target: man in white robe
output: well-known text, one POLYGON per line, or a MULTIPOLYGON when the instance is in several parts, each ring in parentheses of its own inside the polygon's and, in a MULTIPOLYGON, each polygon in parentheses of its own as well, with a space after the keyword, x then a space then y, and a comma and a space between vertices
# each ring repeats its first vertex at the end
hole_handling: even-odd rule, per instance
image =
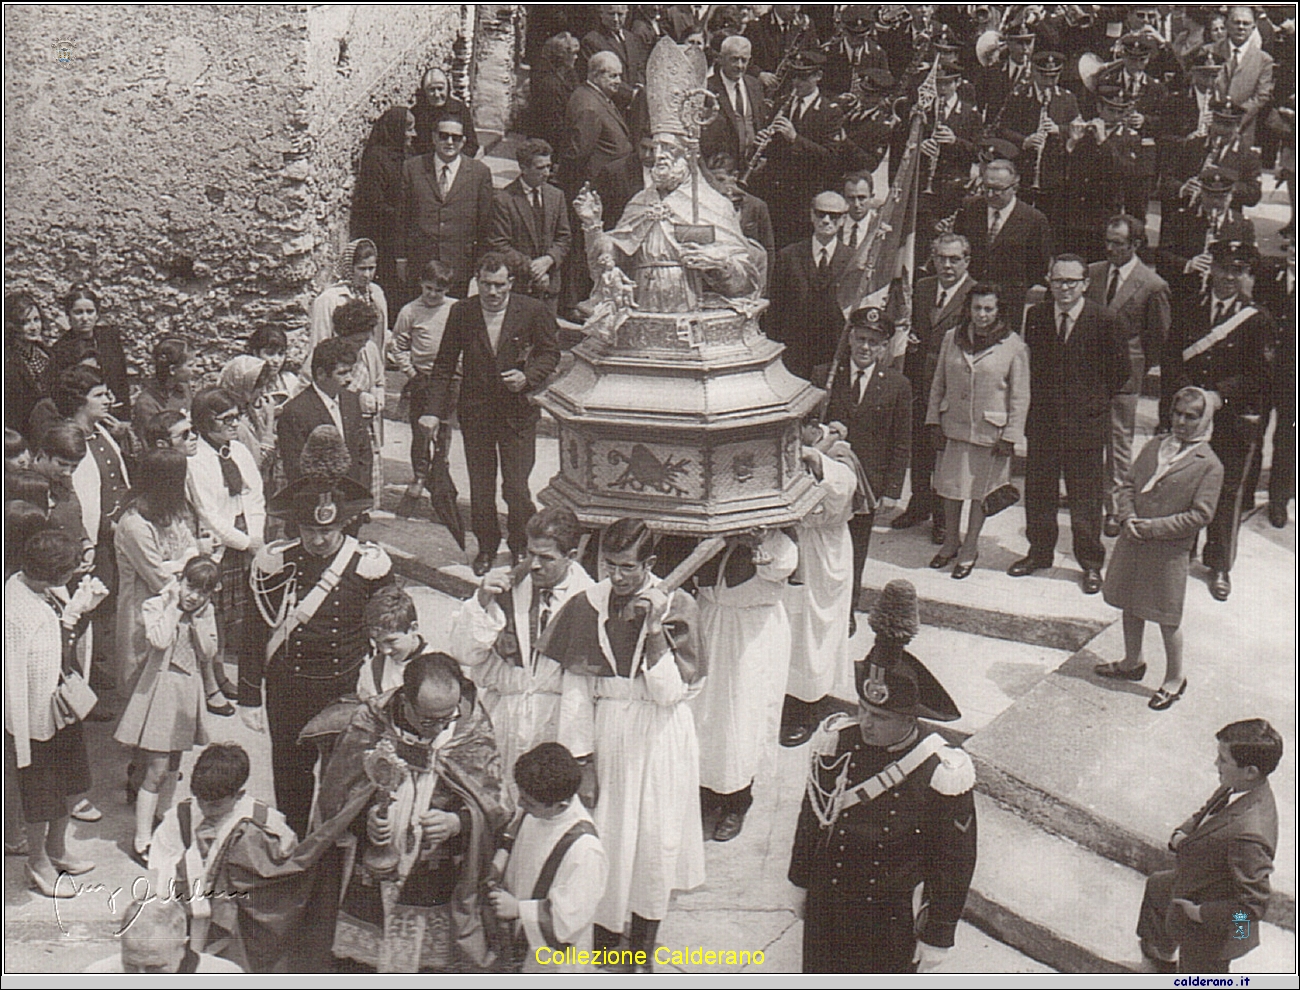
POLYGON ((531 517, 527 525, 528 561, 511 571, 495 570, 485 575, 479 589, 453 616, 450 632, 450 651, 482 691, 481 699, 489 715, 502 762, 505 803, 512 809, 517 805, 518 794, 512 771, 517 757, 542 743, 555 741, 558 727, 562 680, 561 665, 536 651, 538 636, 569 598, 595 584, 576 559, 581 529, 575 514, 566 507, 547 507, 531 517))
POLYGON ((852 546, 848 523, 853 514, 853 497, 857 487, 857 474, 849 465, 809 445, 803 448, 803 462, 824 494, 820 504, 798 524, 799 566, 785 595, 792 633, 791 660, 782 720, 781 745, 797 746, 808 740, 823 715, 821 707, 828 695, 854 698, 853 671, 848 645, 850 608, 855 587, 852 546))
POLYGON ((698 609, 693 599, 681 590, 665 595, 651 569, 650 531, 640 520, 622 519, 610 526, 602 537, 602 557, 609 577, 570 600, 548 628, 539 650, 562 663, 564 674, 558 741, 586 764, 582 796, 590 808, 609 860, 610 878, 595 917, 594 949, 617 948, 624 933, 634 958, 633 971, 651 971, 658 923, 666 915, 672 891, 695 888, 705 880, 698 788, 699 746, 688 700, 698 692, 704 673, 698 638, 698 609))
POLYGON ((726 550, 696 573, 703 649, 710 662, 710 675, 693 704, 701 752, 700 781, 705 836, 725 842, 739 835, 746 814, 753 801, 752 784, 761 767, 771 766, 779 713, 790 662, 791 633, 784 600, 786 581, 797 565, 799 549, 792 539, 777 529, 730 538, 726 550))

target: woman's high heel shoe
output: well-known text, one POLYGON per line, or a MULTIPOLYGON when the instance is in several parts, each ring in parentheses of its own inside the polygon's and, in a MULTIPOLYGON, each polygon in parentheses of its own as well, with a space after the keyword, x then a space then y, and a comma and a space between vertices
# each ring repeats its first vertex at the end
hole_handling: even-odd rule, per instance
POLYGON ((941 551, 936 553, 929 563, 930 568, 938 570, 945 567, 957 557, 957 550, 950 554, 941 551))
POLYGON ((953 569, 951 573, 951 578, 959 580, 967 578, 973 571, 978 560, 978 554, 975 558, 967 562, 959 562, 953 569))

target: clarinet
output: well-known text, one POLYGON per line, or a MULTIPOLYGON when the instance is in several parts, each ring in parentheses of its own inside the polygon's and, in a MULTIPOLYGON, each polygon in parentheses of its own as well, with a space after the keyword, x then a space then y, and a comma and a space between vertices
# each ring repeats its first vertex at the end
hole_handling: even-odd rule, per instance
POLYGON ((1040 111, 1040 117, 1037 132, 1043 139, 1036 152, 1035 165, 1031 189, 1040 190, 1042 164, 1046 143, 1049 136, 1047 126, 1050 120, 1049 108, 1051 99, 1050 94, 1042 105, 1040 111))
POLYGON ((788 116, 792 112, 798 96, 792 92, 790 97, 783 109, 779 109, 772 122, 756 135, 754 145, 743 172, 738 182, 741 186, 745 186, 751 177, 765 166, 768 161, 766 151, 775 134, 774 121, 781 116, 788 116))

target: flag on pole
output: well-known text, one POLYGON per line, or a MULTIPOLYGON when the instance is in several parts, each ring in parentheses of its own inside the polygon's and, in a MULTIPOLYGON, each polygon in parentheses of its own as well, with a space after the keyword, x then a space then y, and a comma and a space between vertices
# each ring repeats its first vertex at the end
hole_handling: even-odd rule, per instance
MULTIPOLYGON (((914 265, 916 215, 920 189, 920 145, 925 114, 931 109, 937 97, 936 74, 939 62, 936 58, 927 75, 918 88, 907 139, 888 196, 877 212, 862 243, 855 250, 845 268, 837 287, 837 301, 846 319, 856 310, 871 307, 878 308, 895 329, 891 353, 895 358, 905 351, 911 322, 911 290, 914 265)), ((847 357, 847 336, 846 332, 841 338, 826 386, 829 394, 838 369, 847 357)))

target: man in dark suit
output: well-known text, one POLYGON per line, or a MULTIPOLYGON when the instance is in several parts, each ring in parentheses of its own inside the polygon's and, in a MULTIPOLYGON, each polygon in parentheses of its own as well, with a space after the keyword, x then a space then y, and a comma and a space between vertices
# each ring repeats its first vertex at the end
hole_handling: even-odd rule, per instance
POLYGON ((1170 285, 1137 257, 1137 252, 1145 243, 1145 226, 1137 217, 1117 214, 1105 226, 1106 261, 1095 262, 1088 269, 1089 286, 1084 298, 1100 306, 1119 321, 1127 338, 1130 374, 1121 391, 1112 401, 1110 413, 1110 434, 1106 450, 1108 462, 1105 535, 1114 538, 1121 532, 1114 504, 1114 493, 1132 465, 1138 401, 1147 369, 1160 363, 1170 325, 1170 285))
POLYGON ((1054 230, 1061 230, 1066 217, 1066 142, 1070 123, 1080 116, 1075 95, 1058 84, 1065 60, 1059 52, 1041 51, 1032 56, 1031 86, 1008 97, 999 120, 998 134, 1021 150, 1015 160, 1020 173, 1028 179, 1019 193, 1046 217, 1054 230))
POLYGON ((837 187, 844 170, 837 138, 842 129, 843 115, 838 106, 818 89, 826 56, 816 51, 799 53, 791 62, 792 93, 771 123, 774 134, 766 149, 767 165, 755 178, 756 193, 771 205, 782 204, 785 208, 776 210, 772 218, 777 247, 781 249, 808 235, 807 221, 796 206, 808 202, 822 190, 837 187))
POLYGON ((1016 198, 1021 178, 1014 164, 1004 159, 994 159, 983 168, 984 198, 972 197, 965 202, 956 219, 954 230, 967 238, 972 250, 971 275, 977 280, 997 283, 1005 289, 1006 311, 1005 318, 1012 329, 1018 332, 1022 327, 1024 299, 1029 287, 1042 282, 1054 250, 1054 238, 1047 220, 1042 213, 1016 198))
POLYGON ((787 345, 783 362, 794 373, 808 379, 814 367, 832 362, 844 324, 843 313, 837 300, 837 285, 851 254, 838 239, 848 205, 840 194, 828 191, 818 194, 812 201, 813 237, 789 245, 778 252, 771 284, 771 306, 768 336, 787 345))
POLYGON ((575 89, 569 100, 567 118, 570 131, 570 144, 562 153, 561 186, 570 197, 606 164, 633 151, 626 122, 613 100, 623 79, 623 63, 611 52, 596 52, 588 63, 586 81, 575 89))
POLYGON ((431 67, 423 75, 420 88, 411 111, 416 123, 416 136, 412 142, 411 153, 415 155, 431 154, 436 150, 435 130, 438 119, 445 114, 455 115, 461 118, 465 126, 465 141, 462 151, 469 159, 476 156, 479 146, 470 111, 464 102, 450 95, 450 85, 446 74, 441 68, 431 67))
POLYGON ((891 528, 906 529, 933 518, 931 538, 936 545, 942 544, 945 534, 943 509, 931 486, 936 453, 924 425, 939 347, 947 331, 961 323, 965 313, 966 296, 975 283, 968 273, 971 252, 969 242, 961 234, 940 234, 931 245, 931 265, 938 275, 924 278, 917 283, 913 296, 912 325, 902 372, 910 383, 912 396, 911 455, 911 498, 906 509, 891 521, 891 528))
POLYGON ((1137 926, 1142 952, 1157 972, 1173 973, 1176 952, 1178 973, 1229 973, 1231 962, 1259 946, 1259 929, 1271 892, 1269 881, 1277 846, 1278 814, 1268 778, 1284 754, 1282 736, 1264 719, 1249 719, 1225 725, 1216 735, 1219 744, 1216 764, 1220 785, 1206 804, 1174 830, 1168 845, 1175 857, 1175 869, 1154 873, 1148 878, 1137 926))
POLYGON ((286 403, 276 420, 277 452, 281 456, 287 479, 294 482, 301 474, 299 462, 306 440, 318 425, 332 425, 339 429, 352 461, 346 475, 369 490, 372 482, 372 448, 369 430, 362 413, 358 394, 349 390, 352 371, 356 358, 355 348, 343 338, 331 337, 318 344, 311 355, 312 384, 286 403))
POLYGON ((560 291, 561 266, 570 248, 571 234, 563 193, 548 182, 553 169, 551 145, 543 139, 532 139, 519 144, 516 153, 521 175, 505 188, 496 193, 493 215, 493 230, 488 243, 493 251, 518 251, 529 263, 528 279, 522 289, 525 294, 543 301, 554 315, 560 291))
POLYGON ((832 385, 827 420, 843 424, 847 429, 847 439, 859 461, 878 503, 868 512, 858 512, 848 522, 853 548, 853 572, 856 589, 861 587, 863 568, 867 557, 876 508, 901 497, 911 446, 911 389, 903 375, 889 365, 889 351, 894 328, 879 307, 863 307, 850 316, 850 364, 840 368, 832 385))
POLYGON ((745 35, 753 45, 753 64, 768 97, 775 95, 777 79, 775 74, 785 56, 799 49, 817 48, 819 42, 817 29, 799 4, 776 5, 746 26, 745 35))
POLYGON ((649 51, 639 33, 628 29, 628 5, 599 5, 600 25, 582 37, 578 69, 584 72, 596 52, 607 51, 617 56, 624 69, 624 81, 629 88, 645 85, 645 72, 649 51))
POLYGON ((744 36, 734 35, 723 40, 713 75, 707 82, 707 88, 717 95, 719 112, 713 121, 705 127, 700 138, 700 150, 705 159, 721 151, 729 152, 738 164, 746 161, 752 150, 756 134, 767 121, 761 85, 755 77, 746 74, 751 58, 751 44, 744 36))
POLYGON ((535 457, 535 431, 539 413, 526 394, 539 388, 555 370, 559 360, 556 321, 544 304, 512 291, 513 283, 504 254, 489 251, 481 260, 477 274, 479 295, 454 304, 449 314, 440 350, 434 366, 432 406, 439 415, 426 417, 421 425, 431 434, 450 413, 448 398, 458 365, 463 360, 463 377, 458 409, 471 488, 471 519, 479 550, 472 566, 476 575, 483 576, 493 565, 501 536, 497 513, 496 484, 499 454, 503 493, 508 509, 508 544, 517 564, 523 559, 527 546, 526 523, 535 511, 528 484, 535 457))
POLYGON ((1224 402, 1215 414, 1211 445, 1223 465, 1224 475, 1219 504, 1207 530, 1202 560, 1210 572, 1209 589, 1215 600, 1227 600, 1231 590, 1229 574, 1235 560, 1241 515, 1253 507, 1254 491, 1249 489, 1249 463, 1259 447, 1268 402, 1275 330, 1271 316, 1252 301, 1242 289, 1243 279, 1249 278, 1259 256, 1253 245, 1241 242, 1219 241, 1212 245, 1208 296, 1201 300, 1199 279, 1189 275, 1173 281, 1175 304, 1171 332, 1162 366, 1162 421, 1167 421, 1172 396, 1183 386, 1194 385, 1215 391, 1224 402))
POLYGON ((638 140, 635 151, 605 165, 595 174, 593 183, 602 203, 604 228, 609 231, 617 225, 627 204, 635 194, 651 186, 650 170, 654 165, 657 145, 652 135, 642 134, 638 140))
POLYGON ((1025 512, 1030 549, 1028 555, 1012 564, 1007 573, 1018 578, 1052 566, 1058 534, 1057 519, 1060 477, 1064 475, 1070 511, 1074 556, 1083 570, 1083 593, 1096 594, 1101 588, 1105 552, 1101 542, 1105 450, 1111 401, 1129 376, 1128 351, 1116 320, 1100 307, 1084 298, 1088 285, 1086 263, 1076 255, 1062 255, 1053 260, 1049 276, 1051 298, 1031 308, 1025 323, 1025 339, 1030 351, 1031 400, 1026 429, 1028 452, 1026 471, 1025 512))
POLYGON ((487 165, 462 154, 466 133, 465 121, 458 115, 443 114, 435 126, 436 152, 406 160, 403 169, 396 262, 399 281, 407 282, 408 273, 420 273, 428 261, 435 258, 448 266, 453 274, 449 290, 454 297, 466 296, 474 262, 491 230, 493 191, 491 172, 487 165))

